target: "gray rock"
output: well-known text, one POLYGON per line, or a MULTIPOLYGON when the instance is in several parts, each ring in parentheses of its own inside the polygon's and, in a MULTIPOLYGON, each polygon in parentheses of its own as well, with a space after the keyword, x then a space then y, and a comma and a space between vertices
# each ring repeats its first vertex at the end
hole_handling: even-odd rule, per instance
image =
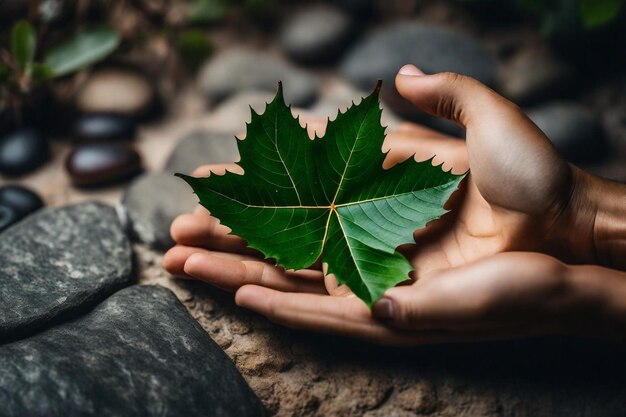
POLYGON ((555 97, 569 89, 575 80, 574 70, 569 66, 560 60, 547 48, 537 45, 526 47, 512 57, 503 67, 501 73, 502 93, 516 103, 525 105, 538 102, 555 97))
MULTIPOLYGON (((239 160, 239 154, 235 136, 231 134, 210 132, 206 131, 199 131, 191 134, 180 141, 168 159, 165 170, 170 173, 182 173, 190 175, 194 170, 200 166, 208 164, 225 163, 231 163, 239 160)), ((245 110, 246 118, 250 120, 250 104, 247 104, 245 110)), ((244 127, 245 118, 241 118, 237 123, 244 127)), ((265 106, 258 106, 262 112, 265 106)))
POLYGON ((206 64, 200 72, 199 83, 205 95, 211 100, 220 101, 239 91, 252 89, 276 92, 278 80, 283 82, 285 98, 287 102, 296 106, 307 106, 315 100, 320 83, 316 77, 270 54, 244 49, 230 49, 217 55, 206 64))
POLYGON ((122 202, 125 207, 133 237, 139 241, 145 243, 154 248, 165 249, 172 247, 174 243, 170 235, 170 226, 173 220, 179 215, 193 211, 198 202, 196 197, 183 181, 170 174, 158 173, 144 175, 136 180, 126 189, 122 202))
POLYGON ((0 347, 0 402, 3 416, 120 416, 185 416, 240 417, 265 415, 262 405, 225 354, 209 337, 169 290, 155 286, 133 286, 116 293, 82 318, 57 326, 30 338, 0 347))
MULTIPOLYGON (((395 88, 394 79, 399 69, 406 64, 414 64, 427 73, 434 73, 450 71, 472 76, 485 84, 492 86, 496 84, 496 66, 494 57, 470 36, 461 34, 446 28, 427 25, 419 22, 408 22, 381 28, 362 39, 344 58, 340 67, 341 73, 358 87, 368 91, 372 89, 379 78, 383 80, 381 95, 382 100, 389 105, 394 112, 404 118, 416 120, 428 124, 433 119, 426 116, 398 94, 395 88)), ((456 128, 448 129, 451 124, 443 125, 445 131, 460 134, 456 128)), ((433 124, 434 128, 441 128, 441 124, 433 124)))
POLYGON ((99 300, 131 282, 133 265, 131 247, 113 208, 97 203, 84 203, 77 205, 44 210, 34 214, 0 234, 0 341, 21 337, 63 317, 91 307, 99 300))
POLYGON ((353 23, 349 15, 338 9, 329 5, 314 5, 300 10, 289 18, 280 33, 279 42, 286 53, 295 60, 305 63, 316 64, 323 63, 336 58, 342 53, 349 42, 353 31, 353 23))
POLYGON ((471 76, 488 85, 494 85, 496 80, 495 60, 477 41, 466 35, 458 33, 446 28, 427 25, 417 22, 398 24, 380 29, 363 38, 347 55, 343 61, 340 70, 347 78, 361 88, 369 90, 375 85, 377 79, 383 79, 383 86, 391 86, 398 71, 403 65, 410 63, 417 66, 427 73, 450 71, 471 76))
POLYGON ((563 102, 552 102, 529 110, 528 115, 553 143, 563 157, 572 162, 592 162, 598 160, 606 154, 607 148, 602 127, 594 115, 585 108, 575 103, 563 102))

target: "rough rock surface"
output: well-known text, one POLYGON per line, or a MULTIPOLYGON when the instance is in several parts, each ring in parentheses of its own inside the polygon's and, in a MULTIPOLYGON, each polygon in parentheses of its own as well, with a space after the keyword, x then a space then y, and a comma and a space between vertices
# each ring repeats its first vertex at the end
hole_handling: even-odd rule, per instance
POLYGON ((57 326, 29 338, 0 347, 0 413, 4 416, 148 416, 170 416, 255 417, 264 415, 261 403, 244 381, 228 358, 185 310, 170 291, 156 286, 134 286, 117 292, 85 316, 57 326))
POLYGON ((197 198, 189 187, 180 179, 170 174, 157 174, 147 174, 134 181, 125 192, 122 202, 126 210, 133 235, 136 239, 158 249, 165 249, 172 247, 174 243, 170 235, 170 227, 173 220, 179 215, 193 211, 198 202, 197 198))
MULTIPOLYGON (((229 163, 237 161, 239 157, 235 136, 231 134, 210 132, 208 131, 199 131, 191 134, 181 140, 172 153, 167 161, 165 171, 172 173, 179 173, 190 174, 199 166, 208 164, 225 163, 229 163)), ((247 117, 241 119, 241 125, 244 126, 245 120, 250 118, 250 107, 247 107, 247 117)), ((264 105, 259 111, 263 111, 264 105)))
POLYGON ((0 341, 22 336, 60 318, 89 308, 111 293, 130 283, 132 278, 133 260, 132 250, 114 209, 106 205, 95 203, 86 203, 55 209, 47 209, 34 214, 0 234, 0 341))
POLYGON ((192 314, 232 359, 272 416, 412 417, 417 416, 446 417, 497 417, 508 416, 531 417, 597 417, 626 415, 626 368, 623 349, 603 345, 598 342, 573 339, 553 339, 424 347, 413 349, 390 349, 337 337, 295 331, 277 326, 258 316, 234 306, 231 296, 202 283, 170 278, 160 267, 160 255, 138 247, 142 272, 140 280, 147 283, 158 283, 172 289, 192 314))
POLYGON ((279 58, 261 52, 245 49, 231 49, 212 58, 201 71, 199 82, 202 90, 209 99, 217 101, 221 100, 236 92, 246 90, 263 90, 271 92, 275 92, 279 81, 283 81, 285 101, 296 106, 307 106, 315 100, 320 83, 316 77, 305 71, 295 67, 279 58))

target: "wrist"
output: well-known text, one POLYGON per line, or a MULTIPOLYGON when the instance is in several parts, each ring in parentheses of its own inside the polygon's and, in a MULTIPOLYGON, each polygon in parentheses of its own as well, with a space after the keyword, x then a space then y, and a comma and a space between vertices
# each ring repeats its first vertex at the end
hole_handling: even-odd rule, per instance
POLYGON ((560 225, 561 233, 566 252, 574 263, 592 263, 622 270, 626 270, 626 185, 613 182, 594 176, 572 165, 572 188, 566 210, 560 225))
POLYGON ((626 185, 595 177, 595 186, 589 190, 590 197, 596 206, 596 212, 594 224, 594 245, 598 263, 605 266, 621 270, 626 270, 626 185))

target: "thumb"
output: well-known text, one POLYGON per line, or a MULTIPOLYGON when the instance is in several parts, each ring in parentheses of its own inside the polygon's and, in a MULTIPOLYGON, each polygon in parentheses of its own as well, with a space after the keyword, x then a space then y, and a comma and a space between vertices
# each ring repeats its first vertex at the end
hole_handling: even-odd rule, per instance
POLYGON ((503 110, 520 111, 515 105, 473 78, 450 72, 446 72, 429 75, 424 74, 419 68, 409 64, 402 67, 396 77, 396 88, 403 97, 420 109, 435 116, 445 118, 455 122, 465 128, 480 116, 484 118, 489 116, 486 112, 499 113, 490 115, 500 117, 503 110))
POLYGON ((561 158, 549 140, 518 106, 472 78, 454 73, 442 73, 426 75, 414 65, 404 65, 396 76, 396 87, 400 94, 425 112, 454 121, 468 130, 466 140, 469 163, 472 170, 472 177, 481 194, 490 204, 524 213, 540 215, 566 199, 570 189, 568 182, 570 177, 568 164, 561 158))
POLYGON ((382 320, 389 325, 400 329, 421 330, 438 327, 442 328, 446 328, 446 318, 449 314, 450 305, 446 305, 450 300, 449 294, 443 294, 439 291, 432 292, 427 288, 419 288, 415 285, 408 286, 400 286, 388 289, 382 298, 375 303, 372 309, 372 315, 376 318, 382 320))

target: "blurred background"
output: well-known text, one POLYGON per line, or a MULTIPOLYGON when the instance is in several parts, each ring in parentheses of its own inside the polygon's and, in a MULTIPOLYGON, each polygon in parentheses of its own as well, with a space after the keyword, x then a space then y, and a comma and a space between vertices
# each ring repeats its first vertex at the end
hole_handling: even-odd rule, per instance
MULTIPOLYGON (((421 115, 395 93, 393 77, 402 64, 413 63, 427 72, 453 71, 473 76, 522 106, 568 159, 604 177, 626 181, 626 8, 623 0, 351 0, 319 1, 256 0, 41 0, 37 1, 1 0, 0 13, 0 184, 23 186, 34 192, 32 208, 95 199, 116 203, 122 200, 134 222, 147 221, 151 233, 136 231, 138 240, 161 248, 171 245, 166 230, 174 216, 194 205, 187 189, 169 175, 176 171, 189 172, 200 164, 237 160, 233 135, 244 132, 250 105, 258 111, 274 96, 278 79, 284 82, 286 100, 302 113, 326 118, 371 91, 378 78, 383 79, 384 122, 392 128, 403 120, 416 121, 462 137, 459 127, 421 115)), ((1 191, 0 230, 19 220, 1 191)))

